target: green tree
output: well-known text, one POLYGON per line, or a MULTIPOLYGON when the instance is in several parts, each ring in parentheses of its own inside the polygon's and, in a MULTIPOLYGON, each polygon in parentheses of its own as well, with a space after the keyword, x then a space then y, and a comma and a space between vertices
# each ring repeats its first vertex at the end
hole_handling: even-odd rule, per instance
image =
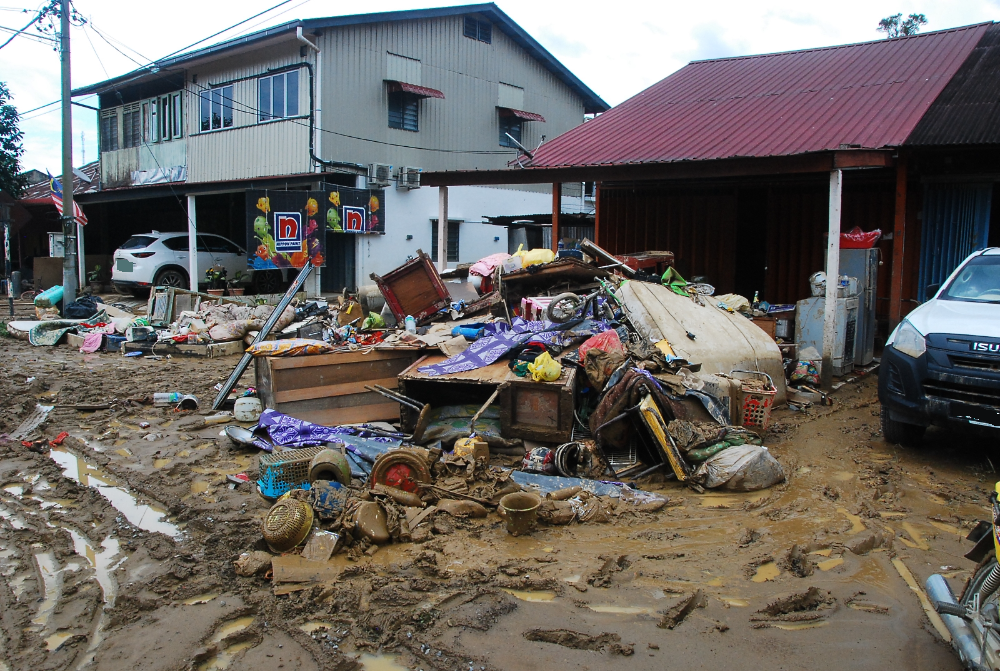
POLYGON ((926 25, 928 21, 924 14, 910 14, 907 19, 902 20, 902 12, 882 19, 881 18, 877 31, 886 33, 887 38, 894 38, 904 36, 914 35, 918 33, 922 26, 926 25))
POLYGON ((6 84, 0 80, 0 190, 5 191, 16 198, 20 196, 27 183, 21 173, 20 159, 24 152, 22 143, 23 133, 18 126, 19 116, 15 107, 9 103, 11 96, 6 84))

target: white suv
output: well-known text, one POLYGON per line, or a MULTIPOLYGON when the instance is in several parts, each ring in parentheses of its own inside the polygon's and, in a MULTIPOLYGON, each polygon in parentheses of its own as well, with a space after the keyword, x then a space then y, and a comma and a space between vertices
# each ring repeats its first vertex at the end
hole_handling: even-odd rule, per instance
MULTIPOLYGON (((140 295, 153 286, 189 287, 189 239, 187 233, 163 233, 153 231, 147 234, 134 235, 114 252, 112 281, 118 291, 140 295)), ((278 293, 284 280, 281 271, 253 271, 248 268, 246 251, 238 245, 225 237, 209 234, 198 234, 198 268, 200 274, 211 268, 224 268, 230 280, 240 271, 246 279, 244 283, 250 283, 260 293, 278 293)))

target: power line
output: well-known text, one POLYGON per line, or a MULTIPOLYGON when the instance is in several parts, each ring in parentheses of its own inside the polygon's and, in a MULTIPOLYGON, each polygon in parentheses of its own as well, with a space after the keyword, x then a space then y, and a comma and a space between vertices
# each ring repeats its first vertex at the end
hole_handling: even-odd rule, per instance
MULTIPOLYGON (((444 153, 483 155, 512 155, 517 153, 509 150, 474 150, 429 148, 390 142, 357 136, 317 127, 318 131, 340 137, 392 147, 444 153)), ((228 99, 231 105, 240 111, 259 116, 263 112, 258 108, 236 100, 228 99)), ((138 65, 137 61, 112 45, 99 30, 90 22, 89 26, 106 42, 122 55, 138 65)), ((199 99, 201 98, 200 92, 209 92, 212 88, 201 84, 193 83, 191 85, 200 89, 199 99)), ((286 119, 291 122, 304 127, 310 126, 298 119, 286 119)), ((168 81, 166 77, 158 73, 150 73, 164 81, 168 81)))
POLYGON ((8 45, 16 37, 28 29, 37 21, 42 17, 44 12, 51 7, 51 5, 38 11, 33 19, 21 29, 17 31, 0 46, 0 50, 8 45))
POLYGON ((194 47, 195 46, 224 33, 274 10, 294 0, 285 0, 272 7, 239 22, 227 28, 212 34, 207 37, 171 53, 158 60, 164 60, 194 47))

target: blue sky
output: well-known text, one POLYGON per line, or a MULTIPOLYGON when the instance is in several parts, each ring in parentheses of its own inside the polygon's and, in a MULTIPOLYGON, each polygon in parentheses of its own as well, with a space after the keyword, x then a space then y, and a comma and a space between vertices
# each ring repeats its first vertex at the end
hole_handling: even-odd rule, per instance
MULTIPOLYGON (((823 46, 879 39, 876 27, 880 18, 896 13, 922 12, 929 18, 928 31, 1000 19, 1000 0, 914 0, 920 4, 903 4, 897 0, 844 0, 835 3, 782 0, 766 2, 729 1, 699 2, 619 0, 612 2, 546 0, 499 0, 498 5, 611 105, 617 104, 693 60, 823 46)), ((174 0, 169 3, 75 0, 75 7, 123 51, 139 62, 163 56, 276 4, 278 0, 217 0, 213 2, 174 0)), ((7 82, 18 110, 26 111, 59 98, 59 57, 50 45, 20 37, 0 52, 0 79, 7 82)), ((75 28, 72 33, 73 85, 81 86, 132 70, 137 66, 88 28, 75 28)), ((21 127, 25 134, 24 166, 57 172, 60 167, 60 117, 57 106, 25 115, 21 127)), ((297 18, 356 13, 358 4, 325 0, 295 0, 219 39, 297 18)), ((96 115, 87 109, 74 108, 74 165, 96 159, 96 115)), ((17 11, 22 8, 38 9, 39 4, 0 0, 0 18, 0 27, 19 28, 31 17, 17 11)), ((371 0, 363 11, 386 11, 462 3, 390 0, 371 0)), ((81 101, 97 105, 95 99, 81 101)))

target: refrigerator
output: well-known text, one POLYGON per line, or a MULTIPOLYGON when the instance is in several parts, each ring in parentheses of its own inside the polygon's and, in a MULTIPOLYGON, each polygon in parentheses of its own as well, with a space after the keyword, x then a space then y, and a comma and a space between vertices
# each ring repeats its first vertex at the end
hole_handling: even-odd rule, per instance
POLYGON ((876 297, 879 256, 879 249, 840 249, 840 274, 856 278, 858 290, 858 314, 855 334, 854 357, 854 364, 861 366, 871 363, 874 358, 874 344, 876 324, 876 297))
MULTIPOLYGON (((855 359, 855 345, 858 320, 858 295, 847 295, 836 299, 837 305, 835 316, 835 337, 832 366, 834 376, 841 376, 853 370, 855 359)), ((823 351, 823 332, 825 312, 825 297, 820 296, 801 300, 796 303, 796 325, 795 330, 799 356, 807 347, 814 347, 821 359, 823 351)))

